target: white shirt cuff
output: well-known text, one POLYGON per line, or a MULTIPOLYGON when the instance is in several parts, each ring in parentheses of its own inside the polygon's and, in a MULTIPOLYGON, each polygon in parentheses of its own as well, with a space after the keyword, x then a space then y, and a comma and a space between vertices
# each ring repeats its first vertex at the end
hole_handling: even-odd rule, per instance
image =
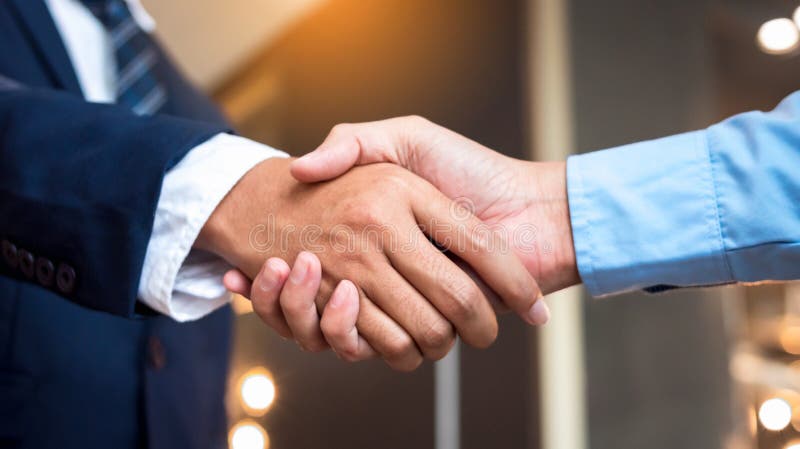
POLYGON ((181 322, 199 319, 229 302, 230 296, 222 284, 222 275, 231 267, 216 255, 191 249, 200 231, 219 203, 236 183, 253 167, 264 160, 273 157, 288 157, 286 153, 241 137, 225 134, 219 134, 193 149, 172 169, 165 175, 156 211, 153 229, 146 251, 138 292, 138 299, 155 310, 181 322))

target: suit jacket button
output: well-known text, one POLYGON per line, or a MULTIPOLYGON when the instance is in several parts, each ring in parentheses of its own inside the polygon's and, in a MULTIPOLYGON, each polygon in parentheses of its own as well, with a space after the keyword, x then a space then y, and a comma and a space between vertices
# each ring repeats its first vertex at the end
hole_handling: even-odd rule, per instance
POLYGON ((58 268, 56 275, 56 284, 59 290, 64 294, 70 294, 74 290, 76 278, 76 274, 74 269, 70 266, 66 264, 61 263, 58 268))
POLYGON ((20 271, 28 278, 34 278, 34 256, 29 252, 25 250, 20 249, 18 252, 18 263, 20 271))
POLYGON ((148 361, 151 368, 155 370, 160 370, 164 368, 166 364, 166 351, 162 342, 157 336, 150 336, 148 340, 148 361))
POLYGON ((6 263, 9 267, 13 269, 18 266, 18 252, 16 246, 7 240, 2 240, 2 250, 4 259, 6 263))
POLYGON ((49 260, 43 257, 39 257, 36 262, 36 276, 37 280, 42 286, 49 287, 53 284, 54 279, 55 275, 55 269, 53 263, 49 260))

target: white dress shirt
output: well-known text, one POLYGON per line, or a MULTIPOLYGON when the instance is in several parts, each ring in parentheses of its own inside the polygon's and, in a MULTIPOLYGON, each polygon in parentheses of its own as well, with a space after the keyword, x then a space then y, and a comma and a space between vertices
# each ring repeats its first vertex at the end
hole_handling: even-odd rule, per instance
MULTIPOLYGON (((285 153, 247 139, 226 134, 219 134, 193 149, 165 176, 155 216, 153 231, 147 248, 138 290, 139 300, 178 321, 188 321, 200 318, 228 302, 231 297, 222 284, 222 274, 231 267, 215 255, 191 249, 203 226, 220 201, 244 174, 261 161, 271 157, 287 157, 285 153)), ((117 75, 113 48, 107 31, 91 12, 78 0, 45 0, 64 43, 86 100, 93 102, 113 103, 116 98, 117 75)), ((156 24, 137 0, 126 0, 134 18, 143 30, 151 32, 156 24)))

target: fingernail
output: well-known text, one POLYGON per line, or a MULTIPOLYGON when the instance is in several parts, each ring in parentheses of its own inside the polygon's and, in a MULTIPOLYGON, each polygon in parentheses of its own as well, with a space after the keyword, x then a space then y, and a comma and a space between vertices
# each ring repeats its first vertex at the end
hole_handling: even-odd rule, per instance
POLYGON ((549 309, 547 305, 543 299, 538 299, 530 309, 527 317, 530 324, 535 325, 541 325, 545 324, 549 321, 550 315, 549 309))
POLYGON ((307 162, 314 159, 317 152, 313 151, 311 152, 306 154, 299 158, 294 162, 296 162, 300 161, 307 162))
MULTIPOLYGON (((331 298, 329 302, 329 306, 331 309, 335 309, 339 308, 342 304, 343 300, 341 292, 336 293, 335 291, 336 295, 335 293, 331 298)), ((341 289, 336 289, 339 290, 341 289)))
POLYGON ((303 254, 300 254, 295 261, 295 265, 290 274, 289 279, 293 284, 301 284, 305 279, 307 275, 309 268, 309 264, 307 263, 303 254))
POLYGON ((331 297, 330 302, 330 308, 334 309, 338 308, 343 305, 345 298, 351 294, 351 289, 348 282, 341 281, 338 286, 334 292, 335 294, 331 297))
POLYGON ((264 291, 268 291, 273 289, 276 285, 278 281, 278 270, 270 260, 267 264, 260 277, 260 282, 259 287, 264 291))

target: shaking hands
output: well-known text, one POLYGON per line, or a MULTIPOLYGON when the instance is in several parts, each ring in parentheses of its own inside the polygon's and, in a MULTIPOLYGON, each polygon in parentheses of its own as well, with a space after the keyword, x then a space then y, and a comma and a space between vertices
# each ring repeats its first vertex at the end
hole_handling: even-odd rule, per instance
POLYGON ((405 117, 370 123, 337 125, 319 149, 295 161, 268 160, 246 176, 217 209, 223 219, 211 228, 209 241, 225 249, 220 253, 240 269, 225 274, 226 287, 251 299, 257 315, 283 337, 296 339, 304 349, 316 351, 330 348, 349 362, 379 356, 395 369, 415 369, 424 358, 437 359, 445 355, 454 342, 455 332, 468 344, 485 348, 496 338, 497 324, 493 309, 510 308, 530 324, 545 324, 550 314, 540 296, 579 283, 570 227, 564 162, 538 163, 508 158, 462 136, 419 117, 405 117), (284 234, 305 224, 314 227, 312 238, 284 234), (265 198, 264 211, 251 210, 251 198, 265 198), (261 231, 265 248, 260 248, 257 234, 261 231), (238 241, 248 235, 248 242, 226 240, 221 234, 238 241))

